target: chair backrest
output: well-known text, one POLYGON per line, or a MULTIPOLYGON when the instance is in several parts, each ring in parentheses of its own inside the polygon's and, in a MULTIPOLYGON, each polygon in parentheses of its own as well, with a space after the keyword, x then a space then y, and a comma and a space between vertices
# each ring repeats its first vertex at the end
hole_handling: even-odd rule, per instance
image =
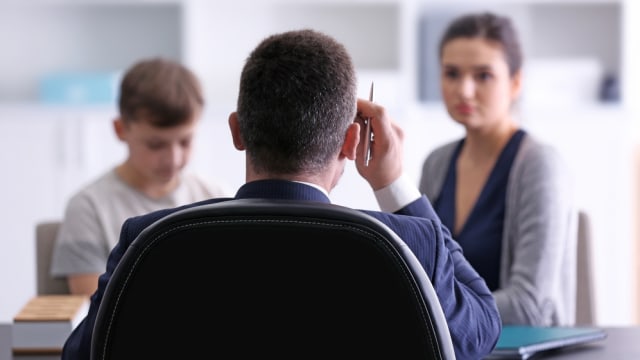
POLYGON ((51 276, 50 269, 52 254, 58 231, 60 225, 60 221, 50 221, 36 224, 36 272, 37 294, 41 295, 50 294, 70 294, 67 282, 65 278, 56 278, 51 276))
POLYGON ((578 219, 577 261, 576 302, 576 325, 595 325, 595 316, 593 276, 592 261, 592 235, 591 222, 587 213, 579 210, 578 219))
POLYGON ((141 233, 126 252, 108 284, 97 315, 92 340, 92 359, 185 358, 213 357, 298 359, 307 357, 334 358, 455 359, 453 347, 445 318, 429 278, 404 242, 384 224, 364 213, 336 205, 252 199, 229 201, 182 210, 156 222, 141 233))

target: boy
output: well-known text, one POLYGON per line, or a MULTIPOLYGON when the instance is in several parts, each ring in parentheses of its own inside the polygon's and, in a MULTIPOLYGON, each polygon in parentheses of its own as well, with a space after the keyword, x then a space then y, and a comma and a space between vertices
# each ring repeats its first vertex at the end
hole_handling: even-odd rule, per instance
POLYGON ((128 155, 124 162, 99 177, 71 197, 67 205, 63 222, 60 228, 53 254, 51 270, 53 276, 66 276, 71 294, 91 294, 96 290, 99 276, 105 269, 109 253, 118 240, 120 229, 125 219, 160 209, 224 195, 225 191, 218 185, 208 184, 193 174, 184 174, 183 170, 190 160, 193 137, 201 115, 204 103, 201 85, 195 75, 181 64, 163 58, 152 58, 135 63, 125 74, 120 85, 118 117, 112 122, 118 139, 128 146, 128 155))

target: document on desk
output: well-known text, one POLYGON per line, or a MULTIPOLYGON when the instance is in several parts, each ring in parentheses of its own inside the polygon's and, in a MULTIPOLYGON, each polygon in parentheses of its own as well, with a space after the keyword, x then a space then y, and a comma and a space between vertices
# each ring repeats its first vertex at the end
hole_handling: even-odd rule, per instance
POLYGON ((504 325, 503 329, 497 344, 494 350, 485 360, 507 359, 515 359, 524 360, 528 359, 535 354, 540 352, 574 346, 604 339, 607 337, 606 331, 602 329, 594 327, 545 327, 504 325))

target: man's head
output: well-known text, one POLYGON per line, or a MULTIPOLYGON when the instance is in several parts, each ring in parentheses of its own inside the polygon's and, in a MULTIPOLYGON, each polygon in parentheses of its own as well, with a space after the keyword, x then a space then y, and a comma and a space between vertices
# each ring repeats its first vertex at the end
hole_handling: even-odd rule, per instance
POLYGON ((236 140, 236 146, 245 150, 255 173, 275 175, 316 174, 322 172, 333 158, 337 158, 345 140, 345 133, 354 120, 356 112, 356 76, 351 58, 344 46, 331 37, 313 30, 298 30, 273 35, 263 40, 250 54, 242 71, 237 108, 237 121, 241 145, 236 140))
POLYGON ((129 151, 129 157, 125 163, 126 171, 142 187, 153 184, 160 185, 175 184, 178 176, 190 159, 193 136, 204 105, 204 100, 200 83, 194 73, 184 66, 176 62, 160 58, 153 58, 139 61, 126 71, 121 83, 119 97, 119 116, 114 122, 115 131, 119 139, 127 144, 129 151))

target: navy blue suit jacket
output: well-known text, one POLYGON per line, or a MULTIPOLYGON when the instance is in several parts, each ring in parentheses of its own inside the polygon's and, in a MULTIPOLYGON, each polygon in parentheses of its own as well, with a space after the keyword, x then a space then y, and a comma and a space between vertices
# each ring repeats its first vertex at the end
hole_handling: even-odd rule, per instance
MULTIPOLYGON (((497 342, 501 329, 501 322, 494 299, 485 282, 470 265, 463 256, 460 246, 452 238, 449 231, 440 221, 426 197, 423 196, 394 214, 376 211, 361 210, 382 221, 399 235, 413 252, 428 274, 439 298, 448 323, 456 354, 458 360, 478 360, 491 352, 497 342)), ((216 198, 176 208, 162 210, 129 219, 123 224, 119 241, 109 256, 106 272, 100 276, 97 291, 92 295, 88 315, 71 334, 64 345, 62 359, 89 359, 91 339, 95 318, 107 284, 112 273, 128 247, 141 231, 157 220, 173 212, 188 207, 228 200, 230 198, 216 198)), ((300 183, 280 180, 262 180, 245 184, 237 191, 236 198, 263 198, 286 199, 329 203, 330 201, 324 193, 311 186, 300 183)))

